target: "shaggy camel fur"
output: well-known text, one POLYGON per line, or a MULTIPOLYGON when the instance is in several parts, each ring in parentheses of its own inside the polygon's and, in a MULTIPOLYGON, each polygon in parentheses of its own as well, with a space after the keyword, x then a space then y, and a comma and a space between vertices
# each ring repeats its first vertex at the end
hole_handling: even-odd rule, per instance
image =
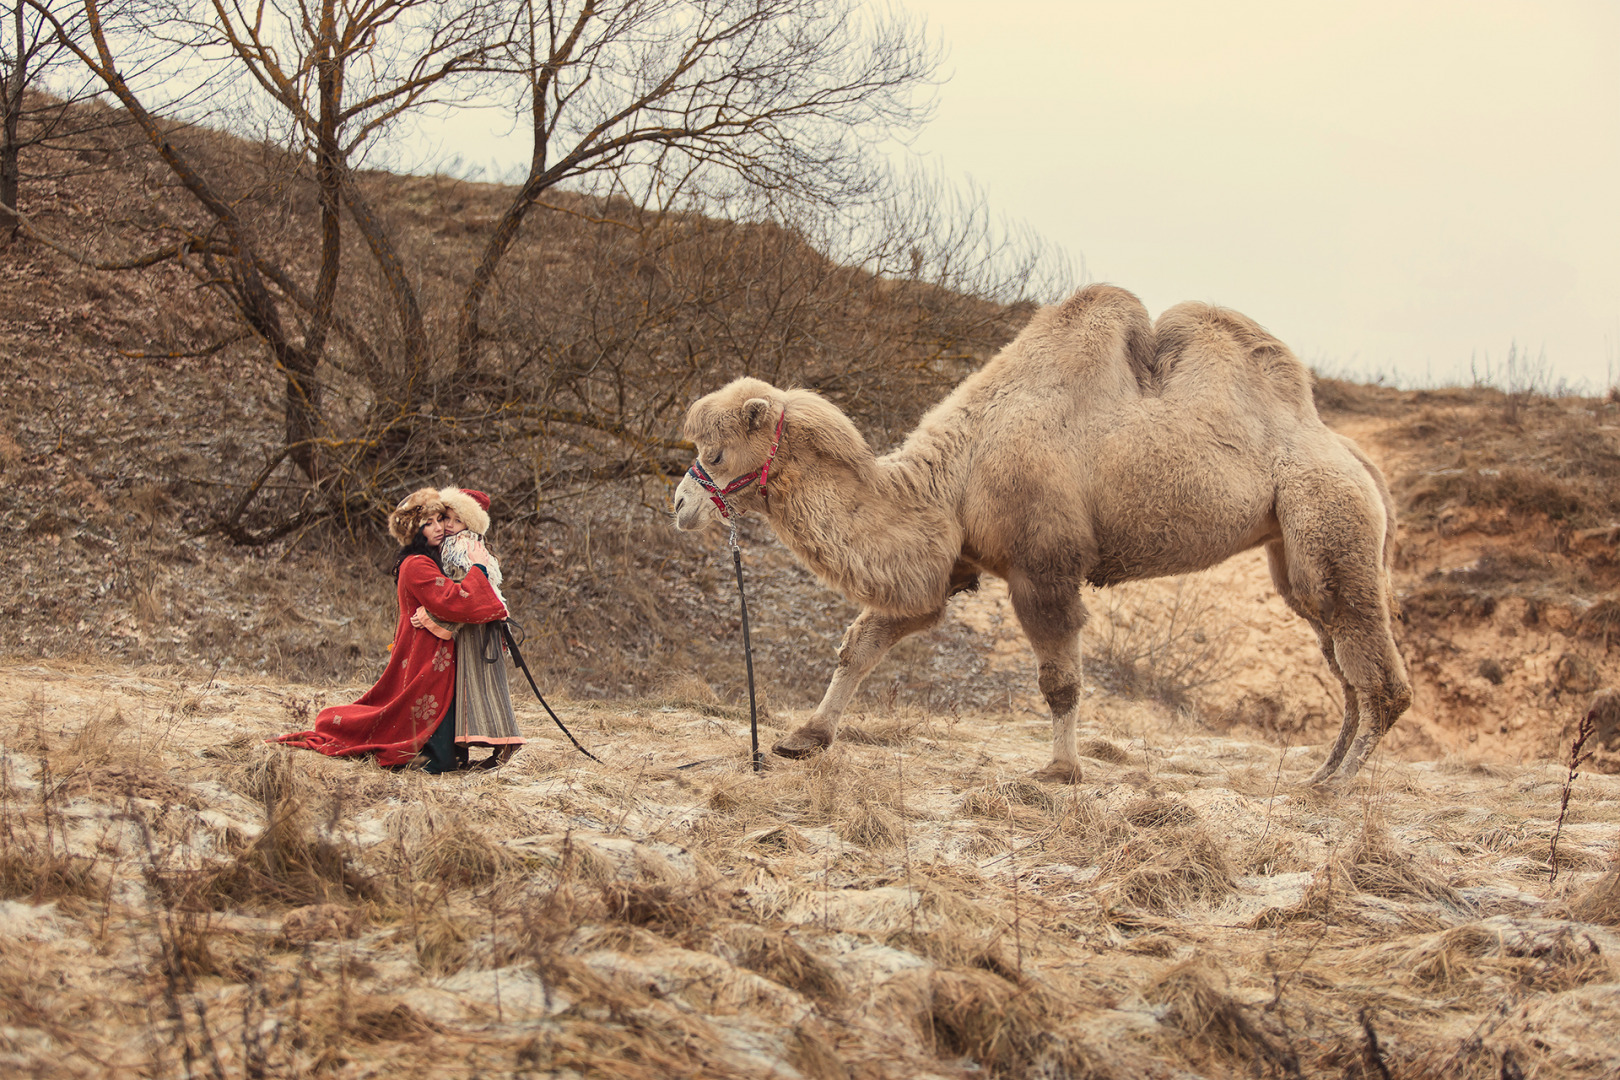
MULTIPOLYGON (((1194 302, 1173 307, 1152 324, 1140 300, 1124 290, 1096 284, 1037 314, 1016 339, 930 411, 897 451, 877 457, 843 412, 818 395, 743 377, 693 403, 684 423, 702 466, 719 486, 761 467, 785 411, 765 497, 752 485, 731 497, 737 511, 761 511, 786 545, 826 583, 865 606, 844 637, 831 683, 812 718, 773 748, 780 756, 801 757, 831 745, 842 713, 861 682, 897 640, 939 622, 949 597, 989 573, 1007 580, 1016 614, 1038 657, 1038 685, 1054 716, 1053 756, 1038 778, 1074 782, 1081 774, 1075 740, 1080 681, 1081 588, 1202 570, 1254 546, 1265 545, 1274 582, 1287 604, 1314 627, 1329 666, 1344 686, 1345 714, 1339 737, 1311 781, 1337 786, 1349 780, 1410 702, 1409 683, 1390 631, 1392 506, 1382 476, 1353 443, 1325 428, 1314 409, 1309 372, 1284 345, 1239 313, 1194 302)), ((709 523, 716 514, 708 494, 690 473, 675 492, 675 525, 688 531, 709 523)))

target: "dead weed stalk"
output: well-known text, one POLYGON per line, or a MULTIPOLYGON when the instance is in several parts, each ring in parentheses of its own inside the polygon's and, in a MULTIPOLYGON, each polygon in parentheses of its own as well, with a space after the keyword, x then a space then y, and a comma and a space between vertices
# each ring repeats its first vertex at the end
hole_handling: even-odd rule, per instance
POLYGON ((1555 881, 1558 873, 1558 844, 1567 813, 1573 784, 1577 777, 1580 766, 1591 757, 1591 752, 1583 749, 1594 731, 1594 719, 1589 711, 1582 719, 1571 745, 1568 772, 1561 788, 1560 811, 1550 846, 1549 863, 1549 884, 1555 881))

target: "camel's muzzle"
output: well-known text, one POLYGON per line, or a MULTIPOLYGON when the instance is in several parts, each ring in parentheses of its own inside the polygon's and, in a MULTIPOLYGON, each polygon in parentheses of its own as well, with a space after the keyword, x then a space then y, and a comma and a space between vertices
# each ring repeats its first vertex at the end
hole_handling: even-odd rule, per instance
POLYGON ((757 482, 761 496, 768 510, 769 504, 768 483, 771 468, 779 449, 786 416, 785 405, 776 425, 772 443, 767 457, 758 469, 738 476, 722 487, 704 470, 700 459, 695 460, 677 489, 675 507, 677 527, 684 529, 697 528, 695 520, 689 525, 683 521, 695 519, 697 510, 685 513, 685 504, 688 499, 696 503, 702 502, 687 488, 689 484, 699 487, 706 493, 720 515, 735 529, 734 512, 727 498, 757 482))
POLYGON ((693 531, 704 527, 718 516, 705 492, 693 477, 688 474, 679 483, 673 497, 674 524, 680 531, 693 531))

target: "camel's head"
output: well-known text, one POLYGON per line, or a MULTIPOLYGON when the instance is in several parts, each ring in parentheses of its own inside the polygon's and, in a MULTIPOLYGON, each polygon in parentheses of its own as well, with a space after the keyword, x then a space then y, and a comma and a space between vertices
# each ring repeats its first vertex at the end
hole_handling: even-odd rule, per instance
MULTIPOLYGON (((696 446, 700 466, 721 490, 737 480, 759 472, 769 459, 786 398, 785 393, 760 380, 744 377, 695 401, 687 412, 682 434, 696 446)), ((719 511, 700 482, 689 472, 677 487, 673 501, 675 524, 681 530, 695 530, 719 518, 719 511)), ((751 483, 726 497, 735 510, 763 509, 758 483, 751 483)))

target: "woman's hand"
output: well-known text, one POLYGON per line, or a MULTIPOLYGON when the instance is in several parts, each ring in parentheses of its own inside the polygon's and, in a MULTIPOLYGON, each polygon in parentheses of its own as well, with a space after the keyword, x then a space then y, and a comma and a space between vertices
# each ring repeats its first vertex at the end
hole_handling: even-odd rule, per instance
POLYGON ((440 639, 449 640, 453 637, 453 632, 445 628, 432 617, 424 606, 419 606, 409 620, 413 626, 426 630, 440 639))
POLYGON ((473 539, 468 546, 468 553, 470 561, 475 564, 486 564, 490 561, 491 557, 482 539, 473 539))

